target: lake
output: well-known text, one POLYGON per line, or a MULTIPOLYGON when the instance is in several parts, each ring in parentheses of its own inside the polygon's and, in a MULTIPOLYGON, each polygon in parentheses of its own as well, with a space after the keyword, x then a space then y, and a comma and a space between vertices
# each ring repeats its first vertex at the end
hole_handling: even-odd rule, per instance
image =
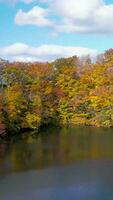
POLYGON ((0 200, 113 200, 113 129, 107 129, 91 127, 82 127, 58 128, 52 127, 47 130, 43 130, 41 134, 26 133, 22 136, 17 138, 16 136, 9 141, 4 141, 0 142, 0 200))

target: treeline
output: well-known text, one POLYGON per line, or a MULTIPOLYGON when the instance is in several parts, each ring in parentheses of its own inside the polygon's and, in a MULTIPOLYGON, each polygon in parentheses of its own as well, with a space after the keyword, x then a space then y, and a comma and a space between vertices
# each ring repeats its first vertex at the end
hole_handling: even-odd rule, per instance
POLYGON ((59 59, 52 63, 33 63, 29 64, 21 63, 16 63, 8 64, 7 67, 3 68, 1 72, 0 91, 0 122, 5 128, 7 132, 12 131, 20 131, 26 129, 38 129, 42 126, 50 124, 70 125, 72 124, 76 125, 80 124, 85 125, 91 125, 101 127, 113 127, 113 50, 111 49, 98 57, 96 63, 92 63, 89 56, 83 58, 79 58, 75 56, 70 58, 63 59, 59 59))

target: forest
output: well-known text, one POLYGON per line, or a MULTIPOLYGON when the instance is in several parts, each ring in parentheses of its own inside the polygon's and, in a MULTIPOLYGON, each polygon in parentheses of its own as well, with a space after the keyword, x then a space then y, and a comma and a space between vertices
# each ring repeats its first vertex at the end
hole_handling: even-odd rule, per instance
POLYGON ((39 130, 41 127, 49 125, 67 126, 74 125, 81 125, 103 127, 113 127, 113 49, 109 49, 104 53, 96 57, 96 61, 91 60, 90 56, 83 57, 81 58, 76 56, 65 58, 58 59, 51 63, 23 63, 15 62, 11 63, 9 62, 6 66, 0 67, 0 126, 2 130, 4 129, 7 133, 16 132, 21 133, 22 130, 39 130))

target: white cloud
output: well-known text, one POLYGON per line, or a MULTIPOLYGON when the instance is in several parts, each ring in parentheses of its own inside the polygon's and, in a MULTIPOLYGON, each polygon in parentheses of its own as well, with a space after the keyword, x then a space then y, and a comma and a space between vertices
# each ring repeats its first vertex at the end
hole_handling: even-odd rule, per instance
POLYGON ((17 13, 16 18, 15 20, 17 24, 25 25, 26 24, 31 24, 41 26, 47 26, 51 25, 56 32, 87 33, 101 33, 105 34, 107 33, 112 34, 113 32, 113 4, 107 4, 106 5, 105 0, 38 0, 42 3, 46 3, 48 7, 48 9, 37 7, 32 8, 31 11, 27 12, 26 13, 21 10, 17 13), (47 19, 51 14, 51 20, 47 19), (49 14, 48 12, 49 9, 49 14))
POLYGON ((48 19, 47 18, 48 14, 48 10, 40 7, 38 6, 33 7, 30 11, 26 12, 21 11, 23 10, 19 10, 15 18, 15 23, 19 25, 26 25, 31 24, 29 25, 44 26, 51 26, 52 24, 50 20, 48 19))
POLYGON ((37 47, 32 47, 22 43, 15 43, 17 44, 13 44, 13 45, 1 48, 0 49, 0 57, 11 60, 24 61, 51 61, 57 59, 57 58, 66 57, 77 55, 80 56, 88 55, 88 54, 94 57, 99 53, 96 49, 92 49, 83 47, 69 46, 50 45, 44 45, 37 47))
POLYGON ((52 4, 51 4, 55 9, 57 14, 59 14, 62 18, 61 22, 59 23, 55 26, 57 31, 65 32, 82 33, 113 33, 113 4, 108 5, 107 6, 103 0, 90 0, 92 1, 86 0, 69 0, 71 1, 65 0, 54 0, 52 4))
POLYGON ((96 9, 102 5, 103 5, 103 4, 102 0, 90 0, 92 1, 86 0, 54 0, 52 4, 53 8, 54 7, 56 11, 57 12, 62 16, 76 21, 77 20, 83 21, 90 18, 88 17, 91 16, 96 9))

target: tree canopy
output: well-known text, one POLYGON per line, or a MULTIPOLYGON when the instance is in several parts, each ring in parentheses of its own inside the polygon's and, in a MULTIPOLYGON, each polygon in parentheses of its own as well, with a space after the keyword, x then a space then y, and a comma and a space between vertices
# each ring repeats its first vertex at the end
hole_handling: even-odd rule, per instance
POLYGON ((51 124, 69 125, 73 124, 76 125, 80 124, 87 125, 92 125, 100 127, 113 127, 113 49, 111 49, 106 51, 103 55, 98 56, 96 64, 92 62, 89 56, 82 58, 76 57, 76 56, 64 59, 66 58, 59 59, 51 63, 31 63, 27 64, 23 63, 8 63, 6 68, 1 68, 0 75, 0 124, 4 126, 7 131, 17 131, 19 132, 23 129, 29 129, 38 130, 40 126, 51 124))

